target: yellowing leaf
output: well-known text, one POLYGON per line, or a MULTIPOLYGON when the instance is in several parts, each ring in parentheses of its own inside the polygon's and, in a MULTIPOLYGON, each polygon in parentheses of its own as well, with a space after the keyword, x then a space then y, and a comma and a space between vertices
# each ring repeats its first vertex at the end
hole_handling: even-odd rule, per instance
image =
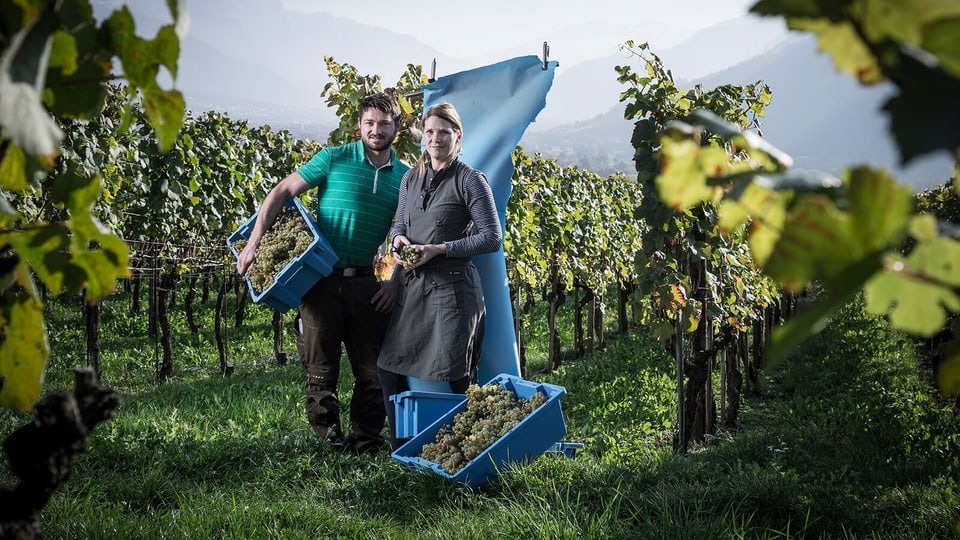
POLYGON ((937 384, 941 393, 950 396, 960 396, 960 347, 955 341, 952 345, 947 347, 947 352, 938 367, 937 372, 937 384))
POLYGON ((691 139, 673 140, 669 138, 664 138, 660 155, 661 167, 661 174, 657 176, 656 183, 661 200, 670 207, 676 210, 684 210, 694 206, 711 197, 714 189, 707 185, 705 176, 701 170, 698 158, 700 147, 697 142, 691 139))
POLYGON ((912 275, 923 276, 944 286, 951 287, 960 287, 960 242, 950 237, 938 236, 935 229, 931 232, 928 228, 937 226, 932 216, 918 216, 914 221, 911 231, 918 242, 913 249, 904 263, 903 270, 912 275))
POLYGON ((170 149, 176 141, 177 136, 182 125, 186 110, 185 101, 181 93, 176 90, 164 91, 157 89, 144 89, 144 107, 146 115, 157 136, 157 143, 160 150, 164 152, 170 149))
POLYGON ((951 19, 938 21, 925 26, 922 46, 937 57, 942 67, 956 78, 960 78, 960 17, 955 17, 951 19))
POLYGON ((931 337, 943 328, 946 318, 945 310, 960 311, 960 298, 949 289, 900 274, 884 272, 871 279, 865 286, 866 309, 872 314, 888 314, 891 324, 895 327, 920 336, 931 337))
POLYGON ((913 192, 909 187, 898 185, 884 171, 877 171, 864 167, 859 167, 849 171, 850 179, 849 199, 850 203, 851 228, 863 252, 871 252, 898 244, 902 239, 909 219, 913 211, 913 192))
POLYGON ((129 275, 128 262, 128 251, 123 241, 105 229, 91 213, 92 207, 99 194, 99 179, 95 177, 87 179, 76 177, 72 180, 73 188, 69 193, 67 200, 67 207, 70 213, 70 227, 72 233, 70 237, 71 265, 85 271, 86 275, 83 284, 89 300, 100 298, 109 294, 114 290, 115 282, 118 277, 125 277, 129 275))
POLYGON ((37 298, 29 271, 24 263, 20 263, 15 271, 21 288, 14 287, 7 290, 0 298, 0 324, 5 338, 0 345, 0 377, 3 377, 3 385, 0 389, 0 406, 23 411, 31 410, 38 398, 43 380, 43 372, 49 351, 43 317, 42 305, 37 298))
POLYGON ((746 223, 750 216, 746 208, 737 201, 729 199, 725 199, 720 204, 718 208, 719 217, 717 226, 720 231, 725 233, 729 233, 746 223))
POLYGON ((960 298, 955 291, 960 285, 960 242, 947 237, 934 237, 919 241, 906 260, 895 260, 887 264, 883 273, 868 282, 865 291, 868 311, 877 314, 889 314, 891 323, 896 327, 921 336, 932 336, 943 327, 948 311, 960 312, 960 298))
POLYGON ((11 191, 18 192, 28 189, 30 186, 26 173, 26 158, 24 152, 15 144, 8 145, 0 163, 0 188, 11 191))
POLYGON ((687 304, 687 300, 686 293, 682 286, 673 283, 670 287, 672 294, 672 300, 675 305, 680 306, 684 306, 687 304))
POLYGON ((930 214, 920 214, 913 217, 911 222, 909 231, 911 236, 920 242, 925 242, 934 240, 937 236, 937 220, 935 216, 930 214))
POLYGON ((821 195, 810 195, 799 200, 787 219, 778 241, 764 268, 766 273, 792 291, 799 290, 806 282, 818 278, 829 278, 835 276, 864 254, 851 234, 848 216, 839 210, 828 197, 821 195))
POLYGON ((818 48, 832 57, 835 64, 838 69, 853 76, 863 84, 867 85, 880 83, 885 79, 875 58, 869 51, 850 23, 834 23, 821 19, 788 19, 788 26, 792 29, 812 32, 818 36, 818 48))
POLYGON ((59 294, 63 289, 70 257, 66 247, 69 245, 68 230, 60 224, 46 224, 36 223, 32 228, 21 231, 12 232, 4 236, 3 240, 10 243, 18 254, 27 262, 40 279, 53 294, 59 294))
MULTIPOLYGON (((786 210, 787 197, 780 193, 758 186, 755 182, 751 182, 743 192, 739 200, 739 206, 751 216, 749 239, 751 253, 757 265, 761 267, 766 264, 775 247, 785 223, 787 215, 786 210)), ((728 223, 727 208, 721 206, 720 223, 726 225, 728 223)))
POLYGON ((61 30, 53 33, 53 45, 50 57, 50 67, 59 67, 62 71, 64 75, 70 75, 77 71, 77 50, 75 38, 69 33, 61 30))

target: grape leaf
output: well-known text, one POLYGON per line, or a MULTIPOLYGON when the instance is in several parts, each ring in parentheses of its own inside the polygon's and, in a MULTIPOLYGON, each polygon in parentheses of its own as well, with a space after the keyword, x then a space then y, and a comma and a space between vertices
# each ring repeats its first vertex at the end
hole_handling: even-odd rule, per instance
POLYGON ((788 290, 798 290, 807 282, 816 279, 828 281, 859 258, 867 254, 897 246, 904 236, 912 208, 912 193, 908 188, 898 185, 884 172, 862 167, 848 171, 849 180, 845 200, 848 211, 840 210, 832 199, 822 194, 811 194, 797 200, 789 215, 779 240, 764 268, 768 275, 784 284, 788 290))
POLYGON ((756 175, 756 183, 762 187, 776 191, 789 190, 796 192, 817 192, 827 194, 833 197, 836 192, 842 185, 841 180, 825 172, 801 169, 792 169, 781 173, 770 174, 766 173, 756 175))
POLYGON ((2 380, 0 391, 0 406, 28 412, 33 407, 40 393, 42 382, 42 376, 49 350, 44 323, 42 305, 38 299, 27 265, 22 262, 15 268, 16 280, 22 286, 8 288, 0 297, 0 325, 4 338, 0 344, 0 376, 2 380))
POLYGON ((57 179, 56 186, 71 185, 67 200, 67 207, 70 214, 70 227, 72 233, 70 237, 71 264, 84 270, 86 275, 83 285, 89 300, 102 297, 114 291, 116 278, 129 276, 127 247, 123 241, 105 229, 92 214, 93 206, 100 194, 98 177, 85 178, 69 174, 65 174, 57 179))
POLYGON ((9 233, 0 237, 0 241, 9 243, 20 257, 26 261, 52 294, 59 294, 64 288, 75 289, 79 287, 84 277, 82 273, 71 269, 71 259, 67 249, 69 242, 69 230, 61 224, 36 223, 28 229, 9 233), (74 278, 74 282, 64 283, 67 278, 74 278))
POLYGON ((11 191, 20 192, 29 188, 30 184, 25 173, 26 165, 26 157, 22 149, 15 144, 10 143, 6 149, 0 162, 0 188, 11 191))
POLYGON ((183 95, 177 90, 164 91, 159 89, 152 89, 148 87, 144 89, 144 106, 147 117, 157 136, 157 143, 160 151, 166 151, 174 146, 185 115, 186 106, 183 95))
MULTIPOLYGON (((691 114, 691 121, 717 135, 736 144, 738 148, 748 149, 759 160, 766 161, 779 169, 786 169, 793 166, 793 158, 754 132, 742 130, 738 125, 728 121, 708 109, 696 109, 691 114), (760 152, 761 156, 756 156, 756 152, 760 152)), ((718 176, 706 169, 708 175, 718 176)))
POLYGON ((790 17, 804 17, 808 18, 823 17, 833 20, 841 19, 848 7, 854 0, 760 0, 750 8, 750 12, 761 15, 790 17))
POLYGON ((787 197, 764 190, 765 195, 762 200, 750 201, 750 205, 753 218, 750 225, 749 236, 749 244, 750 250, 756 264, 761 267, 766 265, 780 238, 780 231, 782 231, 787 218, 787 197))
POLYGON ((106 230, 91 214, 91 209, 99 194, 99 183, 97 177, 85 178, 68 172, 56 178, 50 193, 53 199, 65 204, 70 214, 69 227, 58 223, 50 224, 38 223, 25 230, 11 232, 1 238, 10 243, 18 254, 25 259, 44 284, 56 295, 64 290, 75 291, 85 289, 90 299, 101 297, 113 291, 116 279, 128 275, 128 251, 123 241, 106 230))
POLYGON ((891 247, 899 244, 905 234, 907 225, 913 212, 913 192, 909 187, 897 184, 886 172, 865 167, 858 167, 848 171, 850 182, 848 197, 850 206, 851 230, 863 252, 870 252, 891 247))
POLYGON ((953 239, 937 236, 935 219, 928 214, 916 217, 910 229, 917 242, 907 258, 894 257, 884 266, 884 270, 867 283, 865 290, 866 306, 868 311, 875 314, 888 314, 892 325, 918 335, 929 337, 937 333, 946 323, 947 311, 960 312, 960 297, 956 292, 960 285, 960 243, 953 239))
POLYGON ((864 254, 851 231, 849 215, 839 210, 831 199, 821 194, 813 194, 798 200, 788 216, 775 248, 763 268, 768 275, 783 284, 786 289, 793 291, 800 290, 808 281, 818 278, 828 278, 836 274, 864 254))
POLYGON ((943 395, 960 396, 960 341, 956 340, 943 346, 943 358, 937 369, 937 385, 943 395))
POLYGON ((901 164, 906 164, 916 157, 938 150, 945 150, 953 154, 960 148, 960 130, 956 129, 960 122, 960 79, 949 74, 937 64, 931 64, 929 56, 907 47, 900 47, 892 54, 897 60, 895 67, 901 92, 885 103, 883 109, 890 114, 890 126, 893 137, 900 151, 901 164), (929 105, 936 104, 936 108, 929 105))
POLYGON ((59 143, 63 136, 62 132, 43 106, 41 97, 45 84, 46 69, 52 43, 51 33, 55 26, 50 14, 32 22, 13 35, 7 47, 0 56, 0 130, 5 138, 31 155, 45 157, 50 164, 59 149, 59 143))
POLYGON ((960 311, 960 297, 949 289, 900 272, 882 272, 865 284, 866 309, 873 314, 888 314, 890 322, 893 326, 914 334, 926 337, 932 337, 942 328, 946 320, 946 309, 956 312, 960 311))
POLYGON ((960 78, 960 17, 949 18, 932 22, 925 27, 921 46, 938 58, 941 66, 955 77, 960 78))
POLYGON ((175 142, 185 116, 185 100, 178 90, 163 90, 155 83, 160 66, 165 67, 175 79, 177 72, 177 61, 179 54, 179 39, 173 26, 167 25, 160 28, 154 40, 145 40, 135 35, 133 18, 128 8, 125 6, 113 13, 103 26, 104 33, 120 60, 125 75, 133 86, 140 88, 144 95, 144 107, 148 121, 156 132, 158 148, 163 152, 170 149, 175 142))
POLYGON ((870 278, 875 274, 880 266, 882 253, 874 253, 861 258, 842 270, 831 280, 824 296, 816 301, 803 307, 787 322, 773 331, 767 351, 768 367, 782 361, 793 348, 804 340, 820 332, 829 321, 831 316, 850 301, 870 278))
POLYGON ((807 31, 817 35, 819 50, 830 55, 837 69, 847 73, 857 79, 861 84, 868 85, 878 84, 886 79, 875 56, 871 52, 861 39, 851 23, 847 22, 834 23, 821 19, 788 19, 788 27, 793 30, 807 31))
POLYGON ((708 186, 704 175, 701 171, 698 155, 700 151, 700 146, 695 140, 686 138, 677 140, 669 137, 664 137, 660 155, 661 171, 656 181, 661 200, 671 208, 675 210, 684 210, 693 206, 710 197, 714 189, 708 186))

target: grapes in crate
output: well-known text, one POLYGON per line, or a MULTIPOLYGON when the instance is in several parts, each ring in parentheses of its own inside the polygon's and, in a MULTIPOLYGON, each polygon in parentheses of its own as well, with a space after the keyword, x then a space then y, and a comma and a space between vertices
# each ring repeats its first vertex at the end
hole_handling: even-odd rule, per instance
POLYGON ((466 392, 467 400, 466 409, 456 414, 453 420, 453 424, 442 427, 437 434, 434 442, 424 444, 419 456, 438 465, 449 474, 455 474, 547 401, 547 395, 539 391, 528 399, 519 398, 511 391, 498 384, 491 383, 483 386, 471 385, 466 392))
MULTIPOLYGON (((278 216, 274 223, 264 234, 256 251, 254 261, 246 273, 246 277, 250 279, 255 291, 260 293, 268 289, 273 283, 276 276, 292 261, 303 254, 314 240, 313 232, 296 207, 285 207, 278 216)), ((239 254, 246 244, 245 238, 235 241, 235 248, 239 254)))

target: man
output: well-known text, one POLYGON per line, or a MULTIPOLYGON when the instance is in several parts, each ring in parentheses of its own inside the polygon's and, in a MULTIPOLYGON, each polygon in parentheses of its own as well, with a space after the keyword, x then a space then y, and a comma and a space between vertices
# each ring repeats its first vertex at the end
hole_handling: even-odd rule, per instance
POLYGON ((340 146, 323 148, 305 165, 278 183, 265 198, 246 246, 239 255, 237 269, 242 276, 250 266, 263 234, 272 224, 287 201, 314 187, 318 188, 317 224, 339 258, 331 275, 322 279, 304 295, 299 308, 303 345, 301 359, 306 371, 305 406, 308 421, 318 436, 337 447, 349 449, 356 453, 375 453, 382 447, 385 412, 376 363, 396 292, 392 281, 378 282, 372 267, 377 250, 387 237, 397 205, 400 181, 409 166, 398 159, 392 148, 402 113, 393 97, 378 92, 361 100, 359 122, 360 140, 340 146), (350 408, 351 433, 346 439, 340 424, 340 408, 337 392, 342 345, 345 347, 355 379, 350 408))

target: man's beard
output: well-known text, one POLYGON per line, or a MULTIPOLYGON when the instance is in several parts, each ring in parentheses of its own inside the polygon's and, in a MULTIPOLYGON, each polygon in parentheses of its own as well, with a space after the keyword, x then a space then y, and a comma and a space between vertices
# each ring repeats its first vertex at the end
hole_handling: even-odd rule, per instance
POLYGON ((372 141, 365 138, 364 137, 363 142, 365 148, 372 151, 377 151, 377 152, 386 150, 390 148, 393 139, 385 138, 379 141, 372 141))

